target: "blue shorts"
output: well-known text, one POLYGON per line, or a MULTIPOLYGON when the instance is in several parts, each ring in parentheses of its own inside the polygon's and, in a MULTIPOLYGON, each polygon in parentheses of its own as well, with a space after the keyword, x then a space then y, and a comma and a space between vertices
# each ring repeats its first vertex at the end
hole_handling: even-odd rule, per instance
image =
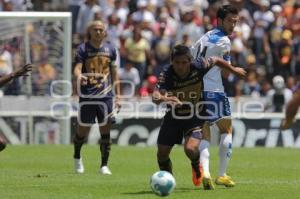
POLYGON ((230 105, 229 101, 225 93, 219 92, 215 92, 205 91, 203 92, 204 102, 205 100, 206 114, 208 115, 206 120, 211 123, 213 123, 221 119, 222 118, 229 117, 231 116, 230 105))
POLYGON ((113 115, 113 99, 111 98, 104 98, 100 100, 98 99, 90 99, 80 98, 79 103, 79 115, 78 122, 82 124, 83 125, 88 125, 96 123, 96 117, 98 122, 100 126, 104 125, 108 123, 115 123, 115 118, 113 115))

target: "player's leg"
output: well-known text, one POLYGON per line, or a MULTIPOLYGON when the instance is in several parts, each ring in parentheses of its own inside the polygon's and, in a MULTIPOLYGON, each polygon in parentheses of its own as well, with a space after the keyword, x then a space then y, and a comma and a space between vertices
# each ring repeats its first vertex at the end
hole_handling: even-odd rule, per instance
POLYGON ((208 122, 205 122, 203 128, 203 138, 200 143, 199 147, 200 155, 200 164, 202 165, 203 171, 203 185, 205 190, 213 190, 214 188, 213 181, 210 174, 209 165, 209 161, 210 155, 209 151, 210 143, 210 127, 208 122))
POLYGON ((172 149, 173 146, 164 145, 162 144, 158 144, 157 153, 157 160, 160 171, 161 170, 171 172, 169 173, 173 174, 172 166, 172 162, 170 158, 170 153, 172 149))
POLYGON ((99 105, 97 108, 97 116, 98 122, 100 127, 99 128, 101 137, 100 142, 101 163, 100 168, 100 173, 108 175, 112 174, 109 168, 108 167, 108 163, 111 147, 111 140, 110 135, 111 125, 116 122, 115 121, 115 117, 113 115, 113 103, 112 99, 107 99, 100 102, 99 101, 99 105))
POLYGON ((226 171, 231 157, 232 151, 232 123, 231 119, 227 118, 223 118, 216 123, 220 131, 220 135, 219 154, 219 175, 216 180, 216 184, 228 186, 226 187, 233 187, 235 184, 233 180, 228 176, 226 175, 226 171))
POLYGON ((73 154, 74 162, 74 168, 76 173, 84 173, 84 168, 81 156, 81 149, 83 145, 90 130, 90 127, 88 126, 83 126, 79 124, 78 129, 78 130, 75 135, 73 140, 74 146, 74 156, 73 154))
POLYGON ((100 171, 102 174, 106 174, 108 175, 112 174, 110 170, 107 165, 108 165, 108 161, 111 148, 111 142, 112 144, 110 137, 111 123, 107 123, 106 125, 100 127, 101 136, 100 143, 101 161, 100 171))
POLYGON ((160 170, 164 170, 169 172, 173 174, 172 166, 172 162, 170 158, 170 153, 174 145, 174 144, 178 144, 182 143, 183 135, 182 136, 181 124, 174 120, 170 112, 165 115, 158 135, 157 142, 157 162, 160 169, 160 170))
POLYGON ((73 144, 74 142, 74 164, 75 172, 79 173, 83 173, 84 172, 84 168, 80 152, 83 145, 90 131, 91 126, 95 123, 96 112, 95 111, 95 106, 92 104, 86 101, 82 101, 82 99, 80 99, 79 105, 78 125, 78 129, 74 137, 73 144))
POLYGON ((190 160, 191 162, 193 177, 192 176, 193 184, 196 186, 200 186, 201 183, 203 179, 203 171, 201 165, 200 166, 199 155, 200 155, 199 148, 200 141, 202 137, 202 131, 200 127, 199 128, 195 128, 189 131, 185 136, 184 149, 185 153, 190 160))

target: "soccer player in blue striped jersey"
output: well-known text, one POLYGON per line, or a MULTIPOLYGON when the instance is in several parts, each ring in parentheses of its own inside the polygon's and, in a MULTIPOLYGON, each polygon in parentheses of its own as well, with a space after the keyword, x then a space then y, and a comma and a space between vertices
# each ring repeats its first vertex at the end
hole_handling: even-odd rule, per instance
MULTIPOLYGON (((210 129, 209 125, 215 124, 218 126, 220 133, 219 156, 219 174, 215 181, 217 185, 224 185, 227 187, 233 187, 235 184, 233 180, 225 173, 232 153, 232 129, 231 114, 229 102, 224 90, 222 79, 222 74, 228 75, 227 71, 215 66, 204 77, 204 93, 203 91, 204 98, 207 104, 206 106, 209 117, 208 122, 206 122, 203 128, 203 132, 204 138, 199 146, 200 152, 200 161, 203 167, 204 175, 203 185, 205 189, 214 189, 209 170, 209 156, 210 134, 210 129)), ((218 21, 218 27, 208 32, 199 39, 191 48, 194 58, 216 56, 222 58, 230 63, 230 51, 231 45, 230 40, 228 37, 233 31, 235 26, 239 19, 238 10, 231 5, 224 5, 218 9, 217 15, 218 21)))
POLYGON ((88 41, 80 44, 77 50, 75 73, 77 73, 78 79, 79 109, 78 122, 79 120, 78 130, 74 138, 74 162, 75 172, 80 173, 84 173, 84 168, 80 153, 83 144, 92 126, 97 120, 101 136, 100 144, 101 158, 100 173, 105 174, 111 174, 111 172, 107 165, 111 146, 110 133, 111 126, 115 121, 113 107, 113 99, 115 96, 115 103, 117 111, 120 107, 119 99, 120 91, 120 87, 118 79, 116 60, 117 60, 117 53, 116 48, 109 43, 104 41, 106 34, 105 25, 100 21, 92 21, 87 30, 88 37, 88 41), (116 92, 114 97, 113 88, 116 92))

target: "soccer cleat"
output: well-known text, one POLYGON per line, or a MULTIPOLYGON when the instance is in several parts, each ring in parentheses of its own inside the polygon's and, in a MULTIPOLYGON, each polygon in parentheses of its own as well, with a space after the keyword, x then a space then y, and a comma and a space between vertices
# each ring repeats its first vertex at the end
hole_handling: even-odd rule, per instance
POLYGON ((102 166, 100 169, 100 173, 102 173, 104 175, 111 175, 112 173, 108 167, 106 166, 102 166))
POLYGON ((76 173, 80 174, 84 173, 84 166, 81 158, 79 159, 75 159, 74 157, 74 168, 76 173))
POLYGON ((224 185, 226 187, 233 187, 235 186, 235 182, 232 180, 230 176, 224 175, 226 176, 220 176, 216 178, 215 183, 218 185, 224 185))
POLYGON ((203 177, 203 181, 202 181, 204 189, 205 190, 214 190, 215 189, 212 178, 210 176, 208 177, 203 177))
POLYGON ((203 181, 203 170, 201 165, 199 163, 198 169, 196 172, 195 170, 192 166, 192 180, 194 185, 196 186, 200 186, 202 181, 203 181))

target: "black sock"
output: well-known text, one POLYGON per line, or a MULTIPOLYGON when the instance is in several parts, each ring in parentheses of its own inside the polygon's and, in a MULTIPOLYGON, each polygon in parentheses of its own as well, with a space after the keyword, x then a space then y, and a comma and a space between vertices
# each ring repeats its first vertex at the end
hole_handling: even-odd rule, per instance
POLYGON ((201 174, 199 168, 199 159, 197 156, 197 159, 191 161, 191 163, 192 167, 195 172, 197 177, 200 177, 201 174))
POLYGON ((172 162, 170 158, 166 160, 161 161, 159 160, 158 159, 158 163, 160 170, 167 171, 171 173, 172 175, 172 162))
POLYGON ((111 149, 111 145, 110 134, 103 134, 105 135, 101 135, 100 145, 101 159, 101 167, 106 166, 107 166, 109 157, 109 154, 111 149))
POLYGON ((83 144, 85 140, 85 137, 80 137, 76 134, 75 134, 74 138, 73 142, 74 140, 74 156, 72 156, 76 159, 80 159, 81 155, 80 157, 80 152, 83 144))

